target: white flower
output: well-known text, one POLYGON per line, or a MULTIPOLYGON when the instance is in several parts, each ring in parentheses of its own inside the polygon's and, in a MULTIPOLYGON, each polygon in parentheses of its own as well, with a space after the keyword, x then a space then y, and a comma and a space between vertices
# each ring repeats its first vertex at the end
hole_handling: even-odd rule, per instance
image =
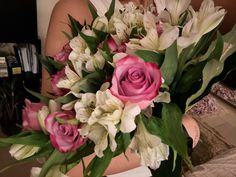
POLYGON ((90 72, 92 72, 96 70, 97 69, 103 69, 103 68, 105 64, 105 60, 103 56, 99 50, 96 53, 88 58, 87 59, 85 66, 86 70, 90 72))
POLYGON ((40 124, 40 126, 44 133, 47 133, 47 131, 45 127, 45 120, 47 116, 48 116, 50 112, 48 107, 47 106, 43 106, 38 112, 37 116, 39 124, 40 124))
POLYGON ((117 37, 123 42, 127 41, 128 38, 131 31, 128 27, 122 20, 118 18, 114 18, 114 24, 113 24, 116 31, 117 37))
MULTIPOLYGON (((58 165, 56 166, 51 167, 46 176, 44 177, 69 177, 65 175, 60 171, 60 166, 58 165)), ((30 177, 39 177, 40 173, 42 169, 38 167, 32 167, 31 172, 31 173, 30 177)))
POLYGON ((130 148, 134 151, 140 156, 142 166, 143 165, 148 166, 153 169, 156 169, 160 167, 161 161, 167 160, 169 155, 169 146, 162 143, 160 138, 156 136, 149 133, 146 129, 142 121, 139 121, 136 132, 133 138, 129 147, 130 148))
POLYGON ((87 125, 83 127, 80 131, 81 135, 85 136, 92 140, 95 144, 95 148, 94 149, 95 153, 98 157, 102 157, 103 156, 103 152, 107 147, 109 143, 109 145, 111 150, 115 152, 117 145, 115 141, 115 137, 117 132, 117 125, 120 121, 122 115, 123 107, 124 106, 122 102, 114 96, 111 94, 109 90, 107 90, 103 92, 99 90, 96 94, 96 106, 94 110, 89 118, 87 122, 87 125))
POLYGON ((170 13, 171 17, 171 21, 172 23, 170 24, 174 25, 177 25, 179 20, 180 15, 185 11, 186 11, 190 4, 191 0, 166 0, 166 8, 169 13, 170 13))
POLYGON ((87 45, 85 41, 79 36, 78 36, 76 37, 75 37, 71 40, 69 44, 72 49, 71 53, 69 54, 69 58, 70 60, 74 60, 78 59, 79 55, 79 54, 84 53, 86 48, 87 48, 87 45))
POLYGON ((126 102, 126 104, 121 117, 121 121, 120 130, 124 133, 129 133, 135 129, 136 127, 135 119, 138 114, 140 114, 141 110, 139 106, 137 104, 133 104, 128 102, 127 104, 126 102))
POLYGON ((81 79, 79 75, 75 72, 67 65, 65 67, 65 75, 67 75, 63 78, 60 78, 60 79, 56 85, 59 88, 63 88, 70 89, 75 83, 81 79))
POLYGON ((9 152, 13 158, 14 157, 16 160, 20 160, 30 157, 36 153, 40 150, 40 147, 25 145, 17 144, 13 144, 10 149, 9 152))
POLYGON ((204 0, 201 5, 199 12, 195 12, 190 6, 190 10, 193 16, 184 27, 182 31, 182 35, 178 40, 177 42, 180 49, 186 48, 187 47, 192 44, 196 43, 200 40, 203 35, 209 32, 217 27, 223 19, 226 13, 224 9, 220 9, 220 7, 216 7, 214 6, 214 2, 211 0, 204 0))
POLYGON ((92 27, 97 30, 105 32, 108 32, 108 21, 107 17, 103 16, 99 17, 97 17, 94 21, 92 27))
POLYGON ((148 31, 146 36, 140 40, 136 39, 131 39, 129 43, 127 45, 128 48, 135 49, 145 49, 159 51, 164 50, 169 47, 170 47, 173 42, 178 38, 179 34, 179 30, 177 26, 172 26, 167 23, 163 23, 162 26, 163 32, 160 34, 158 34, 157 29, 153 28, 152 28, 148 31))
POLYGON ((84 93, 86 94, 82 94, 82 96, 80 100, 75 103, 74 107, 76 114, 76 119, 80 120, 81 122, 86 123, 91 115, 91 114, 95 107, 96 101, 96 95, 92 93, 84 93))

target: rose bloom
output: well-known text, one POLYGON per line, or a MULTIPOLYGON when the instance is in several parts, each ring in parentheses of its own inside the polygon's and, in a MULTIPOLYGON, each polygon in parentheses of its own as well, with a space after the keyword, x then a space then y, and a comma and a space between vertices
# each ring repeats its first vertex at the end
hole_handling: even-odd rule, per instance
POLYGON ((23 125, 24 129, 31 130, 40 131, 41 129, 37 116, 38 115, 38 111, 45 105, 41 103, 32 103, 30 100, 26 99, 25 100, 25 106, 22 112, 23 116, 22 117, 23 121, 23 125))
POLYGON ((62 112, 54 112, 48 115, 46 119, 45 120, 45 126, 50 135, 50 139, 53 146, 60 151, 64 153, 72 151, 77 149, 82 145, 85 143, 86 139, 82 138, 79 133, 78 129, 81 126, 77 124, 72 122, 67 122, 70 121, 76 121, 75 117, 75 113, 72 111, 64 111, 62 112), (59 119, 61 120, 59 122, 58 118, 59 119))
POLYGON ((112 80, 112 85, 111 89, 112 94, 124 102, 124 103, 129 102, 138 104, 141 109, 146 109, 152 102, 154 98, 158 95, 158 91, 160 87, 161 83, 161 74, 158 65, 150 62, 146 62, 138 57, 134 56, 127 55, 127 56, 119 60, 115 65, 115 69, 112 80))
POLYGON ((54 56, 54 59, 59 62, 61 63, 65 63, 68 59, 70 52, 71 54, 72 49, 69 44, 70 43, 68 43, 64 45, 62 50, 57 54, 54 56))
POLYGON ((58 88, 57 85, 57 84, 60 80, 62 78, 65 76, 65 68, 61 69, 63 70, 57 72, 56 74, 51 76, 51 84, 52 90, 54 95, 59 96, 65 95, 68 91, 67 89, 58 88))

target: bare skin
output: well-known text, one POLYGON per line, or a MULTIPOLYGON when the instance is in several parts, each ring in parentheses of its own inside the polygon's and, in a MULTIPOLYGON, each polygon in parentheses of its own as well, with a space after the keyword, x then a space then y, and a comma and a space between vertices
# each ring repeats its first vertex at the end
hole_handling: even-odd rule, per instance
MULTIPOLYGON (((62 48, 68 41, 62 32, 63 31, 70 33, 70 29, 68 25, 68 14, 69 14, 81 22, 85 20, 89 23, 92 18, 87 7, 87 0, 60 0, 56 5, 53 10, 49 25, 47 37, 45 45, 45 55, 53 56, 59 52, 62 48)), ((133 153, 127 150, 128 161, 123 154, 113 159, 111 163, 105 173, 105 175, 113 174, 128 170, 139 166, 140 162, 138 157, 133 153)), ((215 0, 216 4, 222 6, 231 12, 227 14, 227 20, 223 24, 224 29, 223 30, 224 32, 229 30, 235 22, 234 18, 236 13, 232 10, 236 8, 235 5, 230 4, 231 0, 215 0)), ((47 96, 47 92, 51 90, 49 82, 49 76, 45 70, 43 70, 42 83, 42 93, 47 96)), ((80 164, 70 170, 67 175, 71 177, 82 177, 82 165, 80 164)), ((192 1, 193 6, 199 8, 201 1, 197 0, 192 1)), ((87 165, 94 155, 90 155, 84 159, 85 163, 87 165)))

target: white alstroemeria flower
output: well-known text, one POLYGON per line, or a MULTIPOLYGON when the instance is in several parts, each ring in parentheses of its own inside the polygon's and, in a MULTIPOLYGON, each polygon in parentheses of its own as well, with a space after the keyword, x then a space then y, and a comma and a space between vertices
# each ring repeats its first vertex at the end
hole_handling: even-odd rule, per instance
POLYGON ((80 129, 80 134, 87 137, 92 140, 95 144, 95 148, 94 149, 95 153, 98 157, 102 157, 103 156, 103 152, 107 147, 109 143, 109 145, 111 150, 115 152, 117 145, 115 141, 115 137, 117 132, 117 128, 116 127, 119 123, 121 119, 123 108, 124 106, 122 102, 117 98, 111 94, 110 90, 107 90, 103 92, 99 90, 96 94, 96 105, 94 110, 89 118, 86 126, 82 127, 81 131, 80 129))
POLYGON ((144 27, 146 31, 148 31, 152 29, 155 29, 156 28, 156 24, 158 20, 157 16, 156 16, 152 13, 148 11, 144 14, 143 19, 144 27))
POLYGON ((166 6, 166 0, 154 0, 155 5, 158 13, 159 14, 163 11, 165 10, 166 6))
POLYGON ((196 12, 190 7, 191 14, 193 15, 193 18, 189 20, 189 21, 184 27, 182 32, 182 36, 179 38, 177 42, 180 49, 181 50, 187 47, 192 44, 196 43, 200 40, 203 35, 209 32, 217 27, 223 19, 226 13, 225 10, 214 6, 214 2, 211 0, 204 0, 201 5, 199 12, 196 12))
POLYGON ((120 130, 124 133, 129 133, 135 129, 136 127, 135 119, 137 115, 139 115, 141 111, 140 107, 136 104, 133 104, 128 102, 127 104, 126 102, 126 104, 121 117, 121 121, 120 130))
POLYGON ((173 25, 177 25, 179 20, 180 15, 185 11, 187 10, 190 4, 191 0, 166 0, 166 3, 165 3, 167 11, 170 13, 171 17, 171 24, 173 25))
MULTIPOLYGON (((157 31, 157 29, 151 29, 147 32, 147 36, 146 36, 140 40, 140 43, 143 48, 151 50, 155 50, 158 51, 163 50, 171 46, 172 43, 178 38, 179 34, 179 30, 177 26, 172 26, 167 23, 163 24, 162 25, 163 32, 159 35, 157 31)), ((129 47, 134 47, 134 45, 129 45, 132 44, 132 40, 130 40, 130 44, 126 45, 129 47)))
POLYGON ((74 37, 72 40, 71 40, 69 44, 72 49, 71 53, 69 55, 69 60, 74 60, 78 59, 79 55, 79 54, 84 53, 84 52, 87 47, 87 45, 85 41, 79 36, 74 37))
POLYGON ((175 40, 179 37, 179 28, 177 26, 173 26, 167 23, 163 23, 165 24, 162 24, 163 31, 159 38, 159 45, 158 50, 163 50, 171 46, 175 40))
POLYGON ((118 18, 117 18, 112 19, 114 20, 114 24, 113 24, 116 31, 117 37, 123 42, 127 41, 129 35, 131 31, 128 27, 127 24, 125 24, 122 20, 118 18))
POLYGON ((45 106, 43 106, 38 112, 37 116, 39 124, 41 128, 46 135, 47 131, 45 127, 45 120, 48 115, 49 115, 50 111, 49 107, 45 106))
POLYGON ((75 83, 81 79, 79 75, 71 69, 70 68, 68 65, 66 66, 65 67, 65 71, 66 77, 62 78, 60 78, 60 79, 56 85, 59 88, 63 88, 70 89, 74 84, 75 83))
POLYGON ((133 2, 128 2, 130 3, 125 4, 125 11, 122 13, 123 15, 122 21, 130 28, 131 27, 142 27, 143 25, 143 13, 141 9, 137 8, 137 6, 135 6, 133 2))
POLYGON ((81 122, 86 123, 91 115, 91 114, 95 107, 96 101, 96 95, 92 93, 84 93, 83 95, 82 93, 81 99, 75 103, 74 107, 76 114, 76 119, 80 120, 81 122))
POLYGON ((100 16, 102 17, 97 17, 94 21, 92 27, 97 30, 105 32, 108 32, 108 20, 106 16, 100 16))
MULTIPOLYGON (((50 169, 45 177, 69 177, 67 176, 60 171, 60 166, 58 165, 59 166, 54 166, 51 168, 50 169)), ((39 177, 40 173, 42 169, 38 167, 32 167, 31 172, 31 173, 30 177, 39 177)))
POLYGON ((103 68, 105 64, 105 60, 103 56, 100 51, 99 49, 94 55, 90 55, 92 56, 86 59, 89 61, 86 61, 85 67, 87 71, 92 72, 96 70, 97 69, 103 69, 103 68))
POLYGON ((134 151, 140 156, 142 166, 143 165, 148 166, 153 169, 156 169, 160 167, 161 161, 167 160, 169 155, 169 146, 162 143, 160 138, 156 136, 149 133, 145 127, 145 126, 142 121, 140 121, 137 126, 137 130, 133 138, 129 147, 130 148, 134 151))
POLYGON ((158 34, 156 29, 150 29, 147 33, 147 34, 144 38, 143 37, 140 41, 141 46, 149 50, 158 50, 159 46, 159 39, 158 34))
POLYGON ((14 157, 16 160, 20 160, 30 157, 36 153, 40 150, 40 147, 25 145, 17 144, 13 144, 10 149, 9 152, 13 158, 14 157))

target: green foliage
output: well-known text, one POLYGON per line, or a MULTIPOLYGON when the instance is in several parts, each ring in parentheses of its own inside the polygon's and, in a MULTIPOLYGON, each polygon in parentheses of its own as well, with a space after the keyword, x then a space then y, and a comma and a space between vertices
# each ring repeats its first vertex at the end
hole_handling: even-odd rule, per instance
POLYGON ((33 132, 29 132, 26 134, 19 134, 19 136, 14 136, 6 138, 0 138, 0 145, 8 145, 17 144, 28 145, 40 147, 46 146, 44 145, 49 141, 49 137, 43 133, 33 132))
POLYGON ((39 60, 48 72, 50 75, 54 75, 55 74, 59 71, 64 68, 64 64, 60 63, 56 61, 51 57, 46 57, 41 55, 37 55, 37 56, 39 60))
POLYGON ((66 104, 77 99, 73 94, 67 94, 67 95, 59 97, 58 97, 54 100, 60 103, 65 104, 66 104))
POLYGON ((164 54, 155 52, 154 51, 144 50, 138 50, 134 52, 136 53, 135 54, 141 58, 145 61, 147 62, 151 62, 156 64, 160 67, 161 67, 164 59, 164 54))
POLYGON ((96 93, 100 88, 100 87, 102 84, 105 77, 105 73, 102 71, 96 71, 92 73, 87 75, 83 78, 77 82, 72 86, 71 90, 75 92, 84 91, 82 92, 96 93))
POLYGON ((109 21, 114 13, 115 7, 115 0, 112 0, 112 1, 108 10, 105 14, 105 16, 106 16, 109 21))
POLYGON ((213 59, 208 62, 207 63, 204 68, 202 72, 203 74, 203 82, 201 88, 194 94, 190 97, 188 99, 186 103, 186 108, 187 110, 190 105, 193 100, 198 98, 205 90, 212 79, 217 76, 223 71, 223 67, 224 67, 222 63, 218 61, 213 59))
POLYGON ((163 107, 161 113, 161 119, 159 118, 153 117, 149 119, 148 119, 144 117, 142 119, 146 127, 149 132, 160 137, 163 143, 167 144, 173 149, 184 159, 190 164, 191 164, 191 162, 188 156, 187 147, 187 138, 182 126, 182 119, 183 115, 181 111, 178 107, 178 106, 173 103, 168 103, 170 104, 163 103, 163 107))
POLYGON ((62 153, 55 149, 53 152, 44 164, 43 163, 42 169, 40 173, 39 177, 45 177, 50 169, 54 166, 63 164, 65 161, 68 155, 67 153, 62 153))
POLYGON ((81 31, 83 27, 84 26, 80 24, 75 18, 68 14, 68 17, 70 22, 70 26, 73 37, 77 36, 80 31, 81 31))
POLYGON ((90 1, 88 1, 88 7, 93 18, 93 22, 98 16, 97 11, 96 10, 90 1))
POLYGON ((178 61, 177 46, 177 42, 174 42, 170 47, 166 49, 166 51, 164 61, 161 67, 162 78, 163 77, 165 81, 165 84, 170 85, 173 81, 175 77, 176 72, 178 67, 178 61))
POLYGON ((106 169, 110 163, 114 155, 114 152, 111 151, 110 148, 107 148, 104 152, 104 156, 100 158, 96 156, 96 158, 95 156, 91 162, 90 162, 88 166, 85 170, 84 173, 84 177, 99 177, 103 176, 104 173, 106 169))
POLYGON ((88 46, 90 50, 93 54, 96 53, 98 44, 99 44, 99 42, 98 38, 86 35, 80 31, 78 31, 79 34, 84 40, 88 46))
POLYGON ((46 104, 47 106, 48 104, 50 99, 48 97, 44 96, 41 94, 37 92, 31 90, 25 87, 24 87, 27 92, 28 92, 32 95, 39 99, 41 102, 46 104))

